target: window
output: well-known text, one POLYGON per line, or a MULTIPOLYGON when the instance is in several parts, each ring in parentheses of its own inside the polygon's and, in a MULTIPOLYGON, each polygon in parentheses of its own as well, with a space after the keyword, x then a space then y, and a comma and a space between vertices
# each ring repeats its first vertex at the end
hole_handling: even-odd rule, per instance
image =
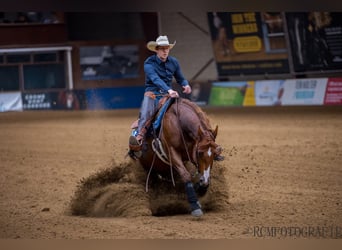
POLYGON ((62 12, 57 12, 52 11, 48 12, 0 12, 0 24, 4 24, 4 25, 8 24, 13 25, 13 24, 17 25, 34 24, 50 24, 63 23, 64 21, 64 13, 62 12))
POLYGON ((57 54, 55 53, 37 53, 39 54, 34 54, 34 62, 56 62, 57 60, 57 54))
POLYGON ((108 79, 131 78, 135 78, 139 77, 139 57, 138 53, 139 49, 138 45, 120 45, 110 46, 84 46, 80 48, 80 59, 82 78, 84 80, 104 80, 108 79))
POLYGON ((65 63, 64 50, 55 51, 48 48, 32 48, 32 52, 30 49, 15 49, 9 50, 3 49, 0 55, 0 91, 16 91, 31 90, 54 89, 66 89, 68 82, 65 63))
POLYGON ((19 89, 19 67, 17 66, 3 66, 1 67, 0 68, 0 91, 18 91, 19 89))
POLYGON ((65 88, 66 86, 65 82, 64 64, 44 64, 40 65, 24 65, 23 69, 24 73, 24 90, 44 89, 48 89, 65 88))
POLYGON ((30 62, 30 54, 9 54, 11 55, 7 55, 7 63, 21 63, 30 62))

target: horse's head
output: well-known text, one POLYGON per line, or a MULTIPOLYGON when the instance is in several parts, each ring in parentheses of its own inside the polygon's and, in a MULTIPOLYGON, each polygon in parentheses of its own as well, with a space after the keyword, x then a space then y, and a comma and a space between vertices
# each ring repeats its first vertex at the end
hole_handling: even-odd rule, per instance
POLYGON ((194 158, 197 162, 198 171, 200 176, 199 179, 199 183, 197 184, 198 192, 204 194, 206 191, 210 183, 210 172, 212 168, 214 159, 216 155, 220 154, 222 148, 216 144, 215 141, 217 135, 218 129, 217 125, 215 131, 205 131, 199 126, 198 133, 198 138, 199 138, 194 158))

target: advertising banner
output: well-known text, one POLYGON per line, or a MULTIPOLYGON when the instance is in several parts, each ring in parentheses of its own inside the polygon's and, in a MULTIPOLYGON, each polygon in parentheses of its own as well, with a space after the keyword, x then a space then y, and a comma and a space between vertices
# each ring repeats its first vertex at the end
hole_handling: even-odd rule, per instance
POLYGON ((256 81, 255 84, 255 97, 256 105, 259 106, 269 106, 280 105, 280 101, 283 93, 283 86, 284 80, 264 80, 260 81, 256 81))
POLYGON ((91 110, 116 109, 125 108, 140 108, 141 104, 144 94, 145 89, 143 85, 138 87, 122 87, 112 88, 90 89, 86 90, 87 108, 91 110))
POLYGON ((288 73, 289 69, 287 49, 284 28, 284 21, 280 12, 236 12, 232 13, 222 12, 212 12, 208 14, 208 19, 211 35, 213 51, 217 66, 219 76, 222 77, 232 75, 253 74, 288 73))
POLYGON ((244 101, 244 98, 248 84, 247 82, 213 82, 209 99, 209 105, 214 106, 242 106, 244 101))
POLYGON ((286 13, 286 18, 288 30, 294 68, 294 71, 299 72, 342 69, 342 14, 337 12, 299 12, 295 13, 286 13))
POLYGON ((26 93, 22 93, 23 107, 26 110, 73 110, 86 109, 85 91, 81 90, 73 91, 75 90, 66 90, 62 91, 46 92, 26 93))
POLYGON ((44 92, 39 92, 35 93, 24 93, 22 94, 23 106, 25 110, 37 110, 52 109, 53 105, 57 102, 57 95, 56 93, 44 92))
POLYGON ((23 110, 23 106, 22 102, 21 93, 19 92, 13 92, 9 93, 0 93, 0 112, 13 111, 21 111, 23 110))
POLYGON ((323 105, 324 101, 325 92, 327 84, 327 78, 319 78, 315 79, 303 79, 285 80, 283 87, 283 94, 280 101, 282 105, 323 105))
POLYGON ((256 105, 255 94, 255 82, 253 81, 248 81, 245 95, 244 99, 243 106, 254 106, 256 105))
POLYGON ((325 94, 324 103, 326 105, 342 105, 342 78, 329 78, 328 81, 325 94))

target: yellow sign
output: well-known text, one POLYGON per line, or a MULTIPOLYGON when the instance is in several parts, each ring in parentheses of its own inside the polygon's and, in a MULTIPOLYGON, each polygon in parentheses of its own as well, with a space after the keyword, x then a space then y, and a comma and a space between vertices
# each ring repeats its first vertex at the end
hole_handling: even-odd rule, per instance
POLYGON ((233 39, 233 45, 236 52, 246 53, 251 52, 257 52, 261 50, 262 48, 262 44, 261 39, 257 36, 245 36, 243 37, 237 37, 233 39))
POLYGON ((232 26, 233 34, 243 34, 254 33, 258 32, 258 28, 256 23, 247 23, 245 24, 237 24, 232 26))
POLYGON ((244 99, 243 106, 255 106, 256 104, 255 97, 255 93, 254 89, 255 81, 248 81, 247 83, 247 87, 244 99))

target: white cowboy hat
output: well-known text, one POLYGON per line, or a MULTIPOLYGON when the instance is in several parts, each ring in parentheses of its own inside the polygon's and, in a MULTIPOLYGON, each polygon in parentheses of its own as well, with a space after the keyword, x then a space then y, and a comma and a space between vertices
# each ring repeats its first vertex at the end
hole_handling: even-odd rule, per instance
POLYGON ((169 46, 170 49, 172 49, 176 43, 176 41, 172 44, 170 44, 167 36, 160 36, 155 40, 157 41, 149 41, 147 44, 147 48, 151 51, 156 52, 157 50, 156 48, 159 46, 169 46))

